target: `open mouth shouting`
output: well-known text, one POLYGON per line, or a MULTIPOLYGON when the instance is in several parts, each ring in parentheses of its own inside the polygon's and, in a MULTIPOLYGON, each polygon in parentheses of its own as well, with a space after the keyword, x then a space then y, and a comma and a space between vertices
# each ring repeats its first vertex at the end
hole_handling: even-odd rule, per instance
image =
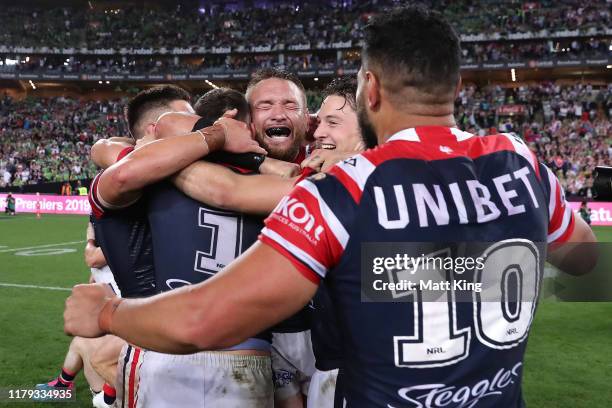
POLYGON ((275 138, 284 138, 289 137, 291 133, 291 129, 289 127, 283 126, 273 126, 275 127, 270 127, 265 130, 265 132, 268 137, 275 138))
POLYGON ((267 142, 274 145, 278 144, 293 143, 293 132, 291 128, 287 126, 279 125, 281 126, 272 126, 265 128, 264 132, 266 137, 265 138, 267 142))

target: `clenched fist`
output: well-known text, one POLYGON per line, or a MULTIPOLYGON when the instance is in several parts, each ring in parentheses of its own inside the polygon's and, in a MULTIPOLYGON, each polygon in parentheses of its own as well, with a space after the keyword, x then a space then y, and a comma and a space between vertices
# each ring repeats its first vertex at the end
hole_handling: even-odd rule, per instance
POLYGON ((89 338, 94 337, 99 337, 106 334, 99 326, 99 316, 103 308, 107 301, 116 297, 116 295, 108 284, 100 283, 94 284, 85 284, 77 285, 73 288, 71 296, 67 298, 65 303, 64 320, 64 330, 68 335, 85 337, 89 338))

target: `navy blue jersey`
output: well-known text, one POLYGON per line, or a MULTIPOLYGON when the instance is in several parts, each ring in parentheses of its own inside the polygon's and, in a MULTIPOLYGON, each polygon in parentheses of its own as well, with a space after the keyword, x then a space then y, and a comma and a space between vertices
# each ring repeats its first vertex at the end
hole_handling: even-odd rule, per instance
MULTIPOLYGON (((186 285, 199 283, 214 275, 230 263, 255 242, 263 224, 263 218, 217 209, 192 199, 177 189, 169 182, 160 182, 148 190, 148 217, 152 232, 157 286, 162 291, 168 291, 186 285)), ((267 340, 271 339, 268 333, 256 337, 267 340)))
POLYGON ((155 274, 153 260, 153 250, 151 232, 148 222, 146 208, 144 201, 140 200, 126 208, 110 210, 104 208, 99 199, 97 187, 101 172, 93 180, 89 198, 92 208, 91 220, 95 232, 96 242, 100 247, 112 272, 123 297, 146 297, 158 293, 155 283, 155 274))
POLYGON ((322 281, 313 299, 313 307, 311 323, 311 338, 316 368, 322 371, 326 371, 341 368, 342 364, 343 356, 341 345, 342 344, 336 316, 336 311, 328 289, 324 281, 322 281))
POLYGON ((218 209, 192 199, 177 189, 169 182, 160 182, 150 188, 147 193, 148 205, 148 218, 152 229, 155 264, 158 286, 161 291, 168 291, 189 284, 199 283, 214 275, 230 263, 255 242, 263 224, 263 218, 218 209))
POLYGON ((538 243, 564 242, 572 233, 575 216, 565 202, 561 186, 552 172, 538 162, 523 142, 510 135, 495 135, 480 138, 454 128, 422 127, 400 131, 381 146, 349 159, 334 167, 329 174, 301 181, 289 196, 284 198, 267 220, 260 239, 287 257, 304 276, 316 283, 324 279, 336 312, 344 356, 341 373, 344 397, 348 407, 518 407, 522 406, 521 385, 523 358, 530 326, 535 312, 546 248, 538 243), (534 296, 509 314, 496 302, 482 302, 475 296, 474 301, 457 303, 452 289, 444 289, 446 301, 423 301, 421 291, 412 292, 408 302, 367 302, 362 300, 362 244, 375 243, 424 242, 437 243, 484 242, 492 244, 485 250, 484 272, 473 274, 474 280, 496 278, 516 265, 527 278, 521 290, 534 296), (522 257, 509 259, 508 249, 520 251, 522 257))

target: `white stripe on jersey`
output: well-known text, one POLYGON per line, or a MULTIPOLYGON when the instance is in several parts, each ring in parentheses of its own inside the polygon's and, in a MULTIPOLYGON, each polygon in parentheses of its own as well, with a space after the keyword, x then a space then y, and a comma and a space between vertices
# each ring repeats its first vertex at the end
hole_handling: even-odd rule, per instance
POLYGON ((376 168, 374 164, 361 155, 357 155, 335 165, 338 167, 348 175, 358 186, 361 192, 363 192, 366 183, 369 177, 376 168))
POLYGON ((461 129, 455 128, 450 128, 450 132, 457 137, 457 142, 461 142, 470 138, 474 136, 474 135, 468 132, 460 130, 461 129))
POLYGON ((538 167, 538 163, 535 158, 528 146, 510 134, 506 133, 501 134, 510 140, 514 147, 515 151, 527 160, 531 165, 533 170, 537 172, 538 167))
POLYGON ((274 231, 266 227, 264 227, 261 232, 264 235, 276 242, 291 253, 291 255, 295 257, 307 265, 320 276, 324 278, 328 269, 321 264, 304 251, 299 248, 290 242, 286 240, 280 235, 274 231))
POLYGON ((316 198, 319 205, 319 209, 323 218, 330 228, 330 230, 344 249, 345 249, 349 238, 349 234, 322 197, 321 196, 316 186, 309 180, 306 179, 296 185, 303 188, 316 198))
POLYGON ((386 141, 390 141, 399 140, 408 141, 419 142, 421 141, 419 137, 414 128, 408 128, 410 129, 405 129, 395 134, 386 141))
POLYGON ((550 187, 549 204, 549 221, 551 221, 556 207, 556 192, 557 188, 558 184, 556 177, 548 167, 544 166, 546 169, 549 183, 550 187))
POLYGON ((568 226, 570 222, 572 214, 572 209, 568 206, 566 206, 561 225, 557 230, 548 235, 547 242, 549 243, 553 242, 566 232, 568 226))

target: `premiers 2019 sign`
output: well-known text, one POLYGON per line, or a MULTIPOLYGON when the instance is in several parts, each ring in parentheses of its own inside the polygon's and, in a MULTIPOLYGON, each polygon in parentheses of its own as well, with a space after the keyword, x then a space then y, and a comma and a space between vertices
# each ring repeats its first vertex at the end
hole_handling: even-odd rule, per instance
MULTIPOLYGON (((69 196, 47 195, 23 194, 14 194, 17 213, 36 213, 39 206, 41 214, 78 214, 89 215, 91 208, 86 196, 69 196)), ((591 211, 591 217, 592 225, 601 226, 612 226, 612 202, 591 202, 588 204, 591 211)), ((6 194, 0 194, 0 211, 4 211, 6 204, 6 194)), ((579 202, 571 202, 570 205, 574 211, 578 211, 580 204, 579 202)))

